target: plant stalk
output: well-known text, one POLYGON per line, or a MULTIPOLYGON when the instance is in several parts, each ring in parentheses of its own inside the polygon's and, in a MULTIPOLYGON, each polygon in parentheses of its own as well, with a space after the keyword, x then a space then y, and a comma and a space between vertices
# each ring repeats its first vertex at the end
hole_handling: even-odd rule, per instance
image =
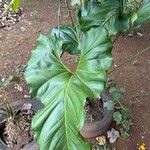
POLYGON ((80 0, 81 4, 82 7, 84 3, 84 0, 80 0))
POLYGON ((61 3, 61 0, 59 0, 58 7, 59 7, 58 10, 58 35, 60 39, 60 20, 61 14, 60 16, 61 10, 61 5, 60 7, 61 3))
POLYGON ((65 0, 65 2, 68 12, 68 14, 70 18, 72 25, 73 26, 74 26, 73 17, 72 19, 71 11, 69 5, 68 0, 65 0))
POLYGON ((123 12, 123 0, 120 0, 120 5, 121 15, 123 12))

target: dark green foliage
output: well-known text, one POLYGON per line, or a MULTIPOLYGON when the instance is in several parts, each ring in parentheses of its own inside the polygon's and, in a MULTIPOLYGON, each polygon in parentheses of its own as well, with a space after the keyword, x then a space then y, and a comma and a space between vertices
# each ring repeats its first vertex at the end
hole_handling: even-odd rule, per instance
MULTIPOLYGON (((75 27, 57 27, 52 30, 49 36, 41 35, 38 40, 38 47, 33 51, 25 72, 25 78, 30 87, 30 93, 44 104, 44 108, 39 111, 33 118, 32 127, 35 134, 35 137, 39 144, 41 150, 91 150, 91 145, 84 140, 80 135, 79 132, 84 122, 85 117, 84 108, 87 97, 97 98, 102 91, 105 90, 106 76, 107 71, 112 64, 113 59, 111 53, 112 47, 112 43, 109 37, 116 34, 125 32, 138 27, 144 22, 150 18, 150 0, 145 0, 138 5, 138 8, 133 2, 129 3, 125 0, 85 0, 79 11, 78 16, 79 26, 75 27), (67 52, 74 55, 75 54, 79 56, 79 61, 77 65, 77 69, 73 72, 66 67, 61 58, 64 52, 67 52)), ((116 105, 116 111, 113 116, 118 125, 122 125, 123 129, 121 132, 122 137, 126 138, 130 137, 128 133, 131 125, 129 110, 121 105, 122 95, 122 90, 118 88, 111 88, 110 93, 112 96, 112 100, 103 105, 111 109, 116 105)), ((72 0, 73 5, 80 4, 80 1, 76 0, 72 0)))
POLYGON ((61 27, 59 28, 61 29, 57 28, 52 29, 51 34, 51 35, 55 35, 58 39, 59 37, 61 38, 63 43, 62 46, 63 52, 67 51, 68 53, 73 54, 79 54, 78 46, 81 34, 80 36, 80 32, 81 33, 79 29, 76 27, 77 28, 73 27, 61 27))
MULTIPOLYGON (((25 73, 25 77, 29 85, 30 85, 31 93, 44 104, 44 108, 42 109, 34 116, 32 124, 33 131, 35 132, 35 137, 40 145, 40 150, 53 150, 51 149, 60 150, 58 149, 67 150, 79 150, 77 149, 87 150, 91 148, 90 145, 79 136, 79 131, 83 125, 84 119, 84 107, 87 97, 91 97, 96 98, 104 89, 106 78, 106 72, 112 64, 112 58, 111 54, 112 44, 108 37, 107 32, 104 28, 92 28, 87 33, 81 34, 82 36, 78 40, 78 44, 77 48, 79 52, 80 59, 79 60, 78 66, 75 72, 71 72, 61 61, 61 56, 63 52, 62 48, 65 40, 69 36, 65 36, 65 32, 62 34, 60 40, 54 33, 54 29, 50 36, 41 35, 38 40, 38 47, 32 52, 32 56, 29 62, 25 73)), ((67 40, 65 44, 69 44, 67 40)), ((62 31, 67 31, 68 27, 67 29, 62 31)))
POLYGON ((111 95, 112 99, 111 101, 112 101, 109 105, 107 104, 109 109, 109 107, 111 107, 115 106, 115 111, 113 115, 114 121, 115 121, 117 125, 121 125, 122 127, 121 131, 120 129, 121 137, 127 140, 130 135, 129 133, 131 125, 132 125, 132 123, 130 119, 131 117, 131 113, 129 109, 122 106, 121 102, 123 99, 123 93, 126 91, 122 88, 112 87, 109 91, 111 95))
POLYGON ((148 0, 141 1, 141 3, 138 8, 137 5, 132 4, 133 2, 132 3, 124 0, 105 0, 101 2, 99 2, 95 0, 88 0, 90 1, 86 1, 79 11, 78 16, 79 23, 81 27, 82 30, 85 31, 89 30, 92 27, 97 27, 99 26, 104 27, 108 30, 110 37, 111 35, 115 35, 118 33, 126 32, 130 30, 138 27, 142 25, 145 21, 150 19, 150 1, 148 0))

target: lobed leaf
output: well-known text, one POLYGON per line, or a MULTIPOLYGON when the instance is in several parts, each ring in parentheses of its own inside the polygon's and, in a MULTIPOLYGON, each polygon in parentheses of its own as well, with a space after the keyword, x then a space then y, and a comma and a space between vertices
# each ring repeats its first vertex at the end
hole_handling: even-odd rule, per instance
POLYGON ((111 95, 114 102, 117 102, 122 100, 123 98, 121 89, 116 87, 111 87, 109 91, 111 95))
POLYGON ((80 35, 79 30, 76 26, 76 28, 74 27, 62 27, 58 28, 53 28, 51 32, 51 35, 53 35, 57 36, 58 39, 60 37, 61 38, 63 45, 62 43, 62 48, 64 52, 66 51, 71 54, 79 54, 79 50, 77 49, 79 42, 80 35))
POLYGON ((115 111, 117 112, 114 112, 113 117, 117 124, 120 124, 121 123, 123 119, 122 120, 122 115, 119 111, 115 111))
POLYGON ((131 111, 127 108, 125 108, 121 110, 121 112, 123 116, 124 120, 128 120, 129 119, 131 115, 131 111))
POLYGON ((122 130, 121 133, 121 137, 126 140, 130 137, 130 134, 126 131, 122 130))
POLYGON ((107 109, 112 110, 114 108, 115 104, 115 102, 111 100, 108 101, 104 103, 104 107, 107 107, 107 109))
POLYGON ((28 65, 25 72, 25 77, 30 87, 32 95, 38 99, 44 104, 44 108, 43 108, 34 116, 32 124, 32 128, 41 150, 79 150, 77 149, 88 150, 92 147, 78 134, 84 122, 85 115, 83 110, 87 97, 97 97, 104 90, 104 86, 106 79, 106 72, 112 63, 112 58, 111 54, 112 44, 110 40, 107 35, 107 31, 102 28, 93 28, 86 33, 82 34, 77 48, 80 53, 80 59, 76 71, 72 72, 62 63, 61 59, 63 43, 62 39, 65 37, 58 39, 53 33, 49 36, 41 35, 38 41, 38 46, 32 53, 31 59, 29 60, 28 65))

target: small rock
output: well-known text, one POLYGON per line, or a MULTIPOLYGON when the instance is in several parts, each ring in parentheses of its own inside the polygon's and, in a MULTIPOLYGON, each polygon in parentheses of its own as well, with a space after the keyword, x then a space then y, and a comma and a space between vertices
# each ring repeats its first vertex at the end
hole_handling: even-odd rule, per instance
POLYGON ((12 30, 12 27, 6 27, 7 32, 8 31, 12 30))
POLYGON ((5 80, 5 78, 3 78, 2 77, 1 82, 4 82, 5 80))
POLYGON ((131 33, 128 34, 129 37, 133 37, 134 35, 131 33))
POLYGON ((29 22, 27 23, 30 25, 33 23, 29 22))
POLYGON ((136 66, 138 65, 138 60, 135 60, 131 63, 136 66))
POLYGON ((19 91, 22 92, 23 90, 23 88, 19 85, 17 84, 16 83, 14 88, 19 91))
POLYGON ((3 40, 3 37, 1 33, 0 34, 0 40, 3 40))
POLYGON ((22 27, 20 28, 21 32, 26 32, 26 28, 24 27, 22 27))
POLYGON ((5 9, 8 5, 6 4, 5 4, 3 5, 5 9))
POLYGON ((22 96, 25 98, 31 98, 31 96, 27 95, 22 96))
POLYGON ((22 106, 21 110, 31 110, 32 104, 28 103, 26 103, 22 106))
POLYGON ((141 37, 143 37, 143 34, 139 32, 137 32, 137 35, 141 37))
POLYGON ((143 136, 140 137, 143 139, 145 139, 145 137, 143 136))
POLYGON ((111 130, 107 132, 107 137, 109 138, 109 142, 112 143, 116 142, 117 138, 121 135, 119 135, 119 131, 116 131, 113 127, 111 130))

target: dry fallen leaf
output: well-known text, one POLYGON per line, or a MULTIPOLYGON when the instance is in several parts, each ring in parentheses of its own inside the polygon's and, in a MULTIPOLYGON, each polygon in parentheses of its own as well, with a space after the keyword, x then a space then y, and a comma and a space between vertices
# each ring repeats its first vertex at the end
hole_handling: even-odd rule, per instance
POLYGON ((119 131, 118 131, 113 128, 109 131, 107 131, 107 137, 109 138, 109 142, 112 143, 116 142, 117 138, 121 135, 119 135, 119 131))
POLYGON ((97 140, 99 145, 104 145, 106 142, 106 137, 102 135, 103 136, 96 137, 96 141, 97 140))

